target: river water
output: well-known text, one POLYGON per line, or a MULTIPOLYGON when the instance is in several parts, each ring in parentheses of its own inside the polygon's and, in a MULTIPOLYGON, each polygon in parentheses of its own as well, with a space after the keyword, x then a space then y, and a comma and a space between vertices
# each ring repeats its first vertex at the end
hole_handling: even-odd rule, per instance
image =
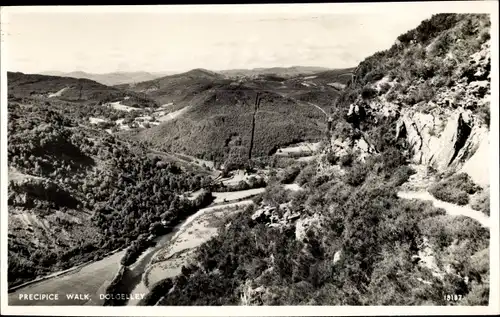
MULTIPOLYGON (((73 271, 43 280, 21 288, 9 294, 9 305, 43 305, 60 306, 83 305, 97 306, 102 305, 104 301, 103 296, 106 288, 121 268, 120 261, 126 250, 122 250, 100 260, 83 266, 73 271), (58 294, 58 300, 43 298, 26 300, 24 296, 30 294, 58 294), (81 294, 83 298, 68 298, 67 294, 81 294), (86 293, 89 297, 83 297, 86 293)), ((149 291, 143 281, 143 276, 156 252, 165 247, 170 241, 175 240, 177 234, 186 226, 204 213, 226 208, 251 204, 250 197, 264 192, 265 188, 259 188, 240 192, 222 193, 213 193, 216 199, 216 205, 201 209, 174 228, 171 233, 156 238, 156 245, 146 250, 129 269, 124 278, 127 286, 124 292, 134 295, 145 294, 149 291)), ((132 306, 137 305, 140 296, 129 300, 127 305, 132 306)), ((291 184, 284 187, 294 191, 301 188, 297 185, 291 184)))
MULTIPOLYGON (((82 305, 99 306, 103 304, 104 300, 100 295, 104 295, 106 288, 120 269, 120 261, 126 250, 122 250, 100 260, 83 266, 70 272, 43 280, 21 288, 9 294, 9 305, 26 305, 63 306, 82 305), (25 299, 31 294, 58 294, 57 298, 37 298, 25 299), (68 294, 81 294, 83 298, 67 298, 68 294), (88 293, 88 297, 83 296, 88 293)), ((207 207, 199 210, 173 229, 172 233, 155 238, 156 245, 144 251, 134 264, 130 266, 125 278, 126 288, 123 292, 135 295, 145 294, 149 291, 143 281, 143 275, 155 253, 171 241, 181 229, 206 212, 230 207, 234 205, 243 205, 251 203, 251 201, 243 201, 235 203, 231 203, 207 207)), ((127 305, 137 305, 140 296, 128 301, 127 305)))

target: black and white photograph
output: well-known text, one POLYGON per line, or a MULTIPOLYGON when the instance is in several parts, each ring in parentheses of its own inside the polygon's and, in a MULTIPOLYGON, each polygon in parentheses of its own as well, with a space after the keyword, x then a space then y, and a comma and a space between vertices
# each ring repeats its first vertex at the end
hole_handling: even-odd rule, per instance
MULTIPOLYGON (((390 306, 406 307, 409 313, 420 307, 430 312, 499 312, 498 271, 498 1, 441 2, 178 6, 1 7, 2 97, 1 101, 2 253, 2 308, 9 312, 62 313, 56 306, 67 306, 64 314, 84 314, 104 306, 122 307, 123 314, 174 314, 177 309, 197 307, 200 314, 218 306, 223 317, 225 307, 241 308, 238 314, 252 315, 252 307, 288 308, 287 317, 317 308, 328 314, 347 313, 328 306, 365 308, 357 313, 372 314, 366 306, 387 307, 386 314, 401 313, 390 306)), ((111 314, 115 308, 98 313, 111 314)))

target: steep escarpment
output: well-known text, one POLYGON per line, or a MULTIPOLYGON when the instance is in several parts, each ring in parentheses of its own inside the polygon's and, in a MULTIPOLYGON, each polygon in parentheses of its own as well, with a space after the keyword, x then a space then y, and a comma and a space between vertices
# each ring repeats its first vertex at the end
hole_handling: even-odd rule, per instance
MULTIPOLYGON (((491 92, 490 77, 490 46, 489 35, 490 21, 487 15, 440 14, 424 22, 416 29, 403 34, 389 50, 377 53, 363 61, 357 69, 355 79, 339 100, 346 105, 346 120, 353 128, 347 135, 338 129, 333 133, 332 144, 335 152, 340 141, 362 139, 380 152, 379 139, 384 138, 398 144, 408 152, 413 163, 427 165, 441 172, 466 172, 478 183, 484 186, 488 185, 488 169, 480 167, 476 168, 469 161, 477 161, 479 157, 488 162, 489 113, 491 92)), ((368 150, 359 149, 362 153, 368 150)))

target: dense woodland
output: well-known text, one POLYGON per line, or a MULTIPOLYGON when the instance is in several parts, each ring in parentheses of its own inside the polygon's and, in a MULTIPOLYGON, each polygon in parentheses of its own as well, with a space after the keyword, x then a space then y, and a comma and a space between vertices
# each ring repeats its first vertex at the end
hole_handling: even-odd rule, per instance
POLYGON ((203 195, 202 199, 192 201, 178 196, 189 191, 194 191, 210 183, 209 177, 185 172, 174 164, 162 162, 158 157, 148 158, 146 149, 140 145, 122 141, 102 131, 79 127, 77 122, 65 116, 64 112, 51 105, 22 106, 9 103, 8 150, 10 167, 25 175, 26 182, 9 182, 9 206, 19 213, 27 213, 59 223, 60 229, 66 234, 53 236, 54 241, 48 241, 41 245, 35 245, 21 235, 9 238, 9 284, 33 278, 49 271, 66 268, 83 261, 99 257, 110 251, 127 246, 142 234, 149 234, 154 230, 158 230, 158 224, 164 219, 169 228, 204 204, 209 203, 209 197, 203 195), (81 219, 75 222, 57 214, 56 209, 81 219))
POLYGON ((274 153, 278 147, 307 140, 316 141, 322 138, 326 125, 326 116, 314 106, 300 104, 289 98, 282 97, 276 93, 256 90, 252 88, 241 86, 221 85, 212 91, 203 91, 198 99, 192 101, 192 105, 183 116, 177 119, 153 128, 141 131, 137 136, 142 140, 153 146, 166 151, 187 153, 204 159, 219 161, 248 159, 251 140, 252 129, 254 129, 253 145, 251 155, 255 157, 266 156, 274 153), (261 97, 261 102, 256 113, 254 103, 258 91, 261 97), (255 126, 252 125, 252 119, 255 111, 255 126), (289 115, 291 108, 297 115, 289 115))

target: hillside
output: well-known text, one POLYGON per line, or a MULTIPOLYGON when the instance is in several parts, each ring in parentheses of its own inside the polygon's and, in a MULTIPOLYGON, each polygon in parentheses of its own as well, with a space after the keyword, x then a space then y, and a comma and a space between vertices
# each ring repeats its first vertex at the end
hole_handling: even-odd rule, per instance
POLYGON ((321 67, 292 66, 294 67, 280 67, 264 68, 244 69, 240 69, 222 70, 217 72, 230 77, 247 77, 265 75, 275 75, 283 77, 293 77, 301 75, 307 75, 329 70, 327 68, 321 67))
POLYGON ((294 100, 270 91, 265 91, 246 85, 218 84, 209 90, 205 90, 190 101, 189 106, 183 114, 175 119, 139 133, 138 137, 153 146, 160 147, 168 151, 181 152, 207 159, 221 161, 229 158, 233 161, 245 162, 251 150, 252 157, 266 156, 271 154, 280 146, 307 140, 319 140, 325 128, 326 117, 322 112, 313 106, 298 103, 294 100), (254 104, 258 92, 261 99, 260 106, 256 110, 254 104))
POLYGON ((425 21, 416 29, 403 34, 389 50, 377 53, 363 61, 358 67, 356 73, 355 84, 344 91, 338 101, 345 109, 345 122, 337 125, 338 130, 333 132, 332 145, 348 142, 345 135, 338 133, 343 126, 352 124, 354 133, 361 132, 369 147, 378 153, 384 149, 381 140, 399 140, 403 142, 413 162, 430 166, 440 172, 466 172, 478 183, 484 186, 489 184, 488 170, 471 166, 472 162, 479 160, 488 160, 488 138, 489 130, 491 89, 490 84, 490 22, 486 15, 449 15, 443 14, 434 16, 432 20, 425 21))
POLYGON ((489 15, 459 14, 438 14, 400 37, 392 48, 366 58, 354 71, 355 78, 342 92, 335 105, 341 113, 334 117, 322 157, 304 166, 290 165, 286 174, 293 175, 301 190, 291 191, 283 187, 284 176, 277 175, 263 194, 242 212, 229 219, 214 238, 201 246, 195 259, 183 268, 179 276, 162 281, 152 287, 156 305, 436 305, 488 306, 490 273, 489 252, 490 233, 488 223, 456 212, 462 204, 488 214, 485 204, 489 196, 488 180, 483 169, 470 169, 470 161, 488 166, 488 128, 490 89, 489 15), (445 209, 435 207, 432 202, 402 198, 401 191, 420 186, 439 199, 450 202, 445 209), (479 203, 467 203, 479 194, 485 195, 479 203), (449 294, 457 295, 460 299, 450 299, 449 294))
POLYGON ((169 75, 169 73, 154 73, 139 71, 141 72, 118 72, 104 73, 100 74, 83 72, 84 71, 67 72, 49 71, 41 73, 43 75, 65 77, 81 78, 95 81, 105 85, 111 86, 130 83, 134 83, 146 81, 155 79, 164 76, 169 75))
POLYGON ((208 182, 209 178, 180 168, 169 160, 165 162, 158 156, 150 156, 149 150, 128 140, 122 140, 103 131, 82 125, 69 114, 78 111, 75 105, 62 105, 58 103, 35 103, 24 105, 10 101, 8 105, 8 151, 9 181, 8 284, 12 286, 48 273, 68 268, 86 261, 98 259, 111 251, 129 246, 132 241, 143 241, 145 235, 162 233, 200 207, 204 200, 188 200, 181 197, 185 192, 196 190, 208 182), (160 221, 166 221, 167 227, 161 226, 160 221))
POLYGON ((159 105, 164 105, 172 103, 179 105, 171 110, 177 110, 185 106, 190 99, 200 92, 211 88, 213 83, 223 79, 223 76, 214 72, 202 69, 195 69, 188 72, 167 76, 152 80, 138 83, 118 85, 117 88, 129 90, 139 93, 143 93, 156 100, 159 105))
POLYGON ((125 105, 142 108, 156 106, 156 103, 144 95, 107 86, 88 79, 81 79, 69 77, 49 76, 34 74, 28 74, 7 72, 8 88, 8 94, 9 98, 31 98, 48 99, 66 101, 75 103, 92 104, 101 104, 111 102, 119 101, 125 105))
POLYGON ((273 153, 278 147, 307 140, 316 141, 322 137, 325 127, 328 113, 335 112, 335 100, 352 76, 351 69, 322 72, 317 76, 299 76, 286 78, 275 75, 261 75, 250 78, 228 79, 216 73, 199 69, 185 73, 169 76, 152 81, 121 87, 143 93, 154 99, 160 104, 168 102, 164 107, 168 112, 178 114, 175 118, 150 129, 139 132, 138 138, 147 142, 153 147, 174 152, 181 152, 207 159, 222 162, 231 157, 231 160, 244 161, 251 153, 252 157, 267 156, 273 153), (254 103, 258 93, 262 97, 260 106, 255 112, 254 103), (252 143, 252 130, 255 137, 252 143))

